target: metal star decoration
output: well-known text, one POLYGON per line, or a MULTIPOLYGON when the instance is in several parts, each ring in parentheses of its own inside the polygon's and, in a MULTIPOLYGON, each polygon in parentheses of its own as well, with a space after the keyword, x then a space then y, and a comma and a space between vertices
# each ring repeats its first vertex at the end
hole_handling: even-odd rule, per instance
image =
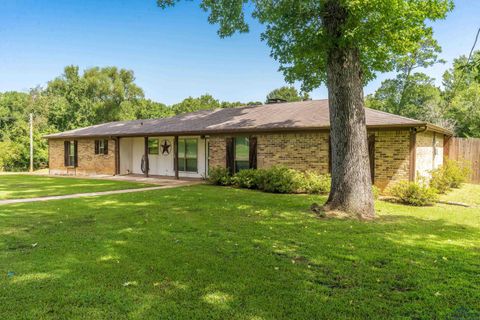
POLYGON ((162 155, 168 155, 170 152, 170 148, 171 146, 167 140, 164 140, 161 146, 162 148, 162 155))

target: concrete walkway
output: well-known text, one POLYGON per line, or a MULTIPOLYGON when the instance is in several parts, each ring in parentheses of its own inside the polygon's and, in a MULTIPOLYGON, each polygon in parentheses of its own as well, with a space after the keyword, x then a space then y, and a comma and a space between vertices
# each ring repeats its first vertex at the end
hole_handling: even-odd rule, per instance
MULTIPOLYGON (((22 203, 37 202, 55 200, 68 199, 86 197, 93 197, 97 196, 118 194, 131 193, 141 192, 155 190, 173 188, 180 186, 178 185, 171 184, 167 185, 142 188, 117 190, 98 192, 84 193, 70 194, 68 195, 50 196, 32 198, 18 199, 14 199, 0 200, 0 205, 14 204, 18 203, 22 203)), ((186 183, 182 183, 183 186, 190 185, 186 183)))

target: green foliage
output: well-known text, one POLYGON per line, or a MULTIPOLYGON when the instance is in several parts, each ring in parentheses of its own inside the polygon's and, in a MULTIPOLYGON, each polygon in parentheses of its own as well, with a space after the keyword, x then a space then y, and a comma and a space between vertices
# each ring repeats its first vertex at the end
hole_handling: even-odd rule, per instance
POLYGON ((452 121, 447 119, 444 100, 442 98, 442 92, 435 84, 435 80, 422 73, 415 73, 407 77, 405 74, 398 74, 395 79, 388 79, 383 81, 380 86, 373 95, 367 95, 365 102, 367 107, 399 115, 429 122, 445 127, 452 127, 452 121))
POLYGON ((270 102, 268 101, 282 100, 287 102, 291 102, 307 100, 310 98, 308 94, 309 93, 299 93, 295 87, 291 86, 283 86, 283 87, 275 89, 268 94, 266 98, 266 103, 270 102))
POLYGON ((18 149, 16 145, 10 141, 0 141, 0 172, 5 170, 3 169, 7 168, 11 168, 15 166, 14 165, 19 159, 19 152, 15 149, 18 149))
POLYGON ((416 206, 421 206, 432 205, 438 199, 438 195, 435 190, 426 184, 421 182, 400 181, 392 187, 388 191, 391 195, 397 198, 400 202, 411 205, 416 206))
POLYGON ((220 108, 221 105, 219 101, 209 94, 205 94, 197 98, 189 97, 183 100, 182 102, 172 105, 172 109, 175 114, 179 114, 198 111, 201 110, 206 110, 220 108))
POLYGON ((135 109, 139 100, 143 99, 144 95, 143 90, 134 83, 135 77, 133 71, 111 67, 101 68, 97 67, 86 69, 81 75, 78 66, 67 66, 64 71, 63 75, 49 82, 45 93, 50 96, 62 97, 65 103, 60 106, 51 105, 52 109, 61 108, 60 112, 63 116, 58 123, 53 123, 60 131, 97 124, 103 122, 115 121, 125 119, 135 119, 135 109))
POLYGON ((463 90, 458 90, 451 102, 451 107, 449 111, 451 117, 456 124, 456 132, 459 136, 468 137, 480 137, 480 81, 477 83, 473 83, 463 90))
POLYGON ((430 186, 435 189, 440 193, 445 193, 452 188, 458 188, 464 183, 471 172, 470 166, 466 163, 447 159, 442 166, 432 171, 431 174, 430 186))
POLYGON ((232 181, 232 178, 227 168, 221 167, 222 166, 217 166, 210 169, 209 170, 208 178, 208 182, 215 185, 221 185, 225 186, 227 185, 231 185, 232 181))
POLYGON ((295 193, 300 191, 302 185, 302 181, 303 175, 299 171, 281 166, 274 166, 270 168, 265 170, 264 170, 259 174, 258 181, 258 188, 262 190, 267 192, 278 193, 295 193))
POLYGON ((147 99, 142 99, 144 100, 140 100, 134 112, 134 119, 152 119, 169 117, 174 115, 173 109, 169 107, 162 103, 155 102, 151 100, 147 99))
POLYGON ((331 178, 329 174, 325 175, 319 174, 313 171, 308 171, 303 174, 301 190, 305 192, 311 194, 327 194, 330 192, 331 184, 331 178))
MULTIPOLYGON (((425 45, 431 47, 437 43, 432 39, 432 29, 424 22, 445 18, 447 12, 453 9, 453 2, 449 0, 423 1, 419 0, 412 1, 406 0, 396 1, 372 0, 318 1, 314 0, 302 1, 287 0, 275 1, 251 1, 203 0, 200 5, 202 9, 209 12, 208 22, 219 25, 218 34, 222 37, 230 36, 237 32, 248 32, 249 28, 245 18, 245 11, 252 12, 252 16, 266 27, 261 37, 271 47, 271 54, 280 64, 280 69, 289 83, 300 80, 303 91, 308 92, 326 82, 327 63, 330 51, 348 47, 358 48, 366 82, 374 77, 375 72, 387 72, 402 64, 408 63, 407 57, 416 53, 425 45), (327 17, 337 18, 329 14, 329 5, 338 4, 346 13, 346 20, 335 21, 340 25, 341 33, 332 38, 324 23, 327 17)), ((162 8, 175 5, 178 1, 166 0, 157 0, 158 5, 162 8)))
POLYGON ((241 170, 233 176, 232 180, 232 184, 236 186, 241 188, 256 189, 258 188, 258 183, 261 176, 263 172, 261 169, 243 169, 245 170, 241 170))

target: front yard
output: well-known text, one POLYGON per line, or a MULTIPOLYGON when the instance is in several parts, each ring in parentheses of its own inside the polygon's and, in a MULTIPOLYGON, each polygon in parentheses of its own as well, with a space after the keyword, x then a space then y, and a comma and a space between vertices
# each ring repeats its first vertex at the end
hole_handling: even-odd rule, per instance
MULTIPOLYGON (((441 205, 433 207, 417 208, 382 202, 376 204, 378 217, 373 223, 344 220, 320 220, 307 210, 312 202, 323 202, 324 196, 281 195, 203 185, 189 187, 98 197, 0 206, 0 313, 4 319, 45 318, 86 319, 232 319, 410 318, 425 319, 462 316, 479 317, 480 311, 480 209, 441 205)), ((463 202, 480 197, 480 186, 466 186, 463 202)))
POLYGON ((113 181, 101 179, 84 179, 69 177, 56 177, 14 174, 0 175, 0 200, 7 199, 15 199, 48 196, 56 196, 69 194, 127 189, 147 187, 152 186, 139 183, 123 181, 113 181))

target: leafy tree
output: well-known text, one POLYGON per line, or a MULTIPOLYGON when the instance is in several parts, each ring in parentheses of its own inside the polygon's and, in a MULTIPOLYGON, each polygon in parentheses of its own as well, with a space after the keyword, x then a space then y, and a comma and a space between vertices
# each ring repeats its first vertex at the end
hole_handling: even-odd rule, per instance
POLYGON ((135 110, 135 119, 149 119, 162 118, 169 117, 174 115, 173 109, 169 107, 162 103, 156 102, 148 99, 140 100, 135 110))
POLYGON ((29 115, 31 112, 34 116, 34 147, 36 151, 33 165, 37 168, 45 164, 48 156, 47 143, 41 136, 52 131, 52 129, 45 115, 48 111, 42 105, 37 103, 37 99, 39 93, 38 89, 32 89, 31 93, 10 92, 0 93, 0 169, 20 169, 24 170, 28 168, 29 164, 29 115))
POLYGON ((221 103, 209 94, 205 94, 197 98, 189 97, 183 100, 182 102, 172 105, 172 109, 175 114, 179 114, 198 111, 201 110, 215 109, 221 107, 221 103))
POLYGON ((436 124, 448 128, 453 128, 453 123, 447 119, 447 113, 445 109, 445 105, 440 88, 435 86, 435 80, 423 73, 415 73, 409 76, 409 84, 407 88, 404 87, 406 74, 401 73, 394 79, 388 79, 383 81, 379 89, 372 95, 367 96, 366 101, 366 106, 375 109, 436 124))
POLYGON ((466 88, 457 92, 455 96, 453 97, 449 111, 450 115, 455 122, 457 135, 465 137, 480 137, 480 82, 478 83, 472 83, 466 88))
MULTIPOLYGON (((325 209, 346 211, 366 218, 374 217, 374 210, 370 176, 363 96, 363 85, 374 77, 376 71, 384 72, 393 70, 400 58, 419 50, 420 44, 432 40, 432 29, 425 24, 426 20, 442 19, 453 6, 452 0, 400 0, 396 1, 374 0, 277 0, 201 0, 201 9, 209 12, 208 22, 219 24, 218 34, 222 37, 230 36, 237 32, 248 32, 249 28, 245 20, 245 6, 252 9, 253 17, 267 27, 261 38, 271 47, 271 55, 278 60, 287 82, 301 81, 303 91, 308 92, 326 82, 329 92, 329 101, 332 150, 332 187, 325 209)), ((157 0, 158 5, 162 8, 175 5, 179 0, 157 0)))
POLYGON ((287 102, 291 102, 307 100, 310 99, 308 93, 304 93, 300 94, 295 87, 291 86, 285 86, 272 90, 266 97, 266 103, 273 100, 282 100, 287 102))
POLYGON ((96 67, 85 70, 83 74, 80 74, 78 66, 69 66, 65 68, 63 75, 48 83, 46 90, 46 94, 50 96, 60 97, 65 100, 58 106, 52 106, 52 110, 55 115, 63 114, 63 118, 57 119, 56 127, 60 130, 66 130, 104 122, 135 118, 135 109, 138 103, 144 97, 143 90, 134 83, 135 78, 132 71, 110 67, 102 68, 96 67))

